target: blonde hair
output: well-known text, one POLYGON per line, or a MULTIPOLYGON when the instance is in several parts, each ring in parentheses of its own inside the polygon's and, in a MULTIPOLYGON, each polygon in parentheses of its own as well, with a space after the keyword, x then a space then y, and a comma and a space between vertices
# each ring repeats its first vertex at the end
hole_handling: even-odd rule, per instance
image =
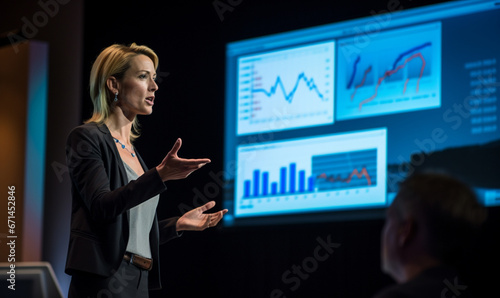
MULTIPOLYGON (((101 52, 95 61, 92 67, 90 77, 90 95, 94 107, 92 117, 84 123, 94 122, 100 124, 105 122, 110 115, 114 97, 114 95, 107 87, 107 79, 112 76, 119 80, 123 77, 125 73, 130 67, 130 63, 133 58, 138 55, 145 55, 150 58, 153 62, 155 70, 158 68, 159 60, 155 52, 146 46, 133 43, 128 46, 118 44, 114 44, 108 47, 101 52)), ((139 123, 136 116, 132 124, 130 139, 131 143, 140 136, 139 123)))

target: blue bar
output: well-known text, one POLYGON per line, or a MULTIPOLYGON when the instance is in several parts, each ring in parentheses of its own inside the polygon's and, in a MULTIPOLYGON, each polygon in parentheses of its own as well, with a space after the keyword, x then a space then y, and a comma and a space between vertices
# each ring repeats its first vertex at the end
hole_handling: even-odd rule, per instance
POLYGON ((268 195, 269 175, 268 171, 263 173, 262 190, 262 195, 264 196, 268 195))
POLYGON ((308 179, 308 191, 314 192, 312 191, 314 191, 315 181, 314 177, 312 176, 311 175, 308 179))
POLYGON ((277 193, 277 191, 278 187, 277 182, 272 182, 271 185, 271 193, 272 195, 276 195, 277 193))
POLYGON ((296 183, 296 165, 295 163, 291 163, 290 166, 290 193, 295 193, 296 189, 295 185, 296 183))
POLYGON ((254 170, 253 175, 254 184, 253 187, 253 196, 257 197, 258 195, 259 197, 259 182, 260 170, 254 170))
POLYGON ((246 198, 250 197, 250 182, 251 184, 250 180, 245 180, 244 183, 244 197, 246 197, 246 198))
POLYGON ((287 171, 286 167, 282 167, 280 170, 280 193, 285 194, 286 192, 286 171, 287 171))
POLYGON ((300 170, 299 173, 299 192, 304 192, 305 190, 305 170, 300 170))

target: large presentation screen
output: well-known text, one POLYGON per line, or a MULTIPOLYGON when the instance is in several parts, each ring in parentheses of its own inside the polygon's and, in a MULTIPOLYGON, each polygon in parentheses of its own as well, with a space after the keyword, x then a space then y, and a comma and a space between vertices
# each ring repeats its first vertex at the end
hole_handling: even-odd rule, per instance
POLYGON ((223 222, 228 226, 361 218, 380 216, 398 191, 398 183, 414 172, 424 167, 452 172, 467 181, 476 189, 481 202, 488 206, 500 205, 500 176, 498 168, 476 166, 488 158, 482 149, 495 148, 500 142, 497 71, 500 60, 500 4, 494 1, 457 1, 379 15, 228 43, 226 50, 226 95, 224 169, 226 181, 223 205, 230 210, 223 222), (482 176, 499 183, 482 184, 474 182, 482 176))

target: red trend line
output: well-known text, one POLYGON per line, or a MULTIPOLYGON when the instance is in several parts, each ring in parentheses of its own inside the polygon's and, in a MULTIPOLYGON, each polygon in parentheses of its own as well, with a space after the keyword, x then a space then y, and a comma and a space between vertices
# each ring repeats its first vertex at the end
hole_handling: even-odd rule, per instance
POLYGON ((340 177, 340 174, 336 177, 332 176, 327 176, 327 174, 323 173, 317 176, 317 179, 325 179, 325 180, 333 183, 334 182, 338 181, 348 183, 350 183, 353 177, 356 176, 357 178, 361 178, 364 176, 366 179, 369 186, 371 185, 371 179, 366 168, 364 166, 360 172, 356 169, 353 170, 348 177, 344 179, 340 177))
POLYGON ((408 81, 409 83, 409 78, 407 78, 404 85, 403 94, 406 92, 408 81))
POLYGON ((422 61, 422 65, 419 77, 417 81, 416 93, 417 92, 418 94, 419 88, 419 82, 423 74, 423 70, 424 70, 426 64, 425 60, 421 54, 420 52, 415 54, 414 54, 405 60, 403 64, 392 70, 387 71, 385 72, 383 77, 379 78, 378 82, 375 89, 375 94, 373 95, 369 98, 362 101, 359 105, 359 110, 363 109, 362 108, 362 105, 371 102, 377 95, 378 88, 385 78, 395 73, 400 69, 406 66, 407 63, 413 59, 417 57, 419 57, 422 61))
POLYGON ((356 86, 355 85, 355 89, 352 95, 351 96, 351 101, 352 101, 356 93, 357 89, 363 86, 366 79, 368 73, 371 71, 372 67, 373 66, 370 66, 365 70, 363 78, 361 82, 361 83, 356 86))

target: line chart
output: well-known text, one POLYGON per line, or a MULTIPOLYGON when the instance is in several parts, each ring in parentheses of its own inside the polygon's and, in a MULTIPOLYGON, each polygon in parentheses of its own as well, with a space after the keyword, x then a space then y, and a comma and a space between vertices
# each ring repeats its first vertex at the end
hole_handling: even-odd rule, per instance
POLYGON ((313 156, 312 162, 313 174, 316 180, 316 187, 320 190, 342 189, 366 186, 377 186, 377 149, 364 150, 331 154, 317 156, 313 156))
MULTIPOLYGON (((419 83, 424 71, 426 63, 424 58, 420 52, 415 54, 414 54, 405 60, 403 64, 398 66, 392 70, 386 71, 382 77, 378 79, 375 89, 375 93, 370 97, 364 100, 359 103, 359 110, 361 110, 363 105, 368 103, 372 101, 377 95, 378 89, 379 87, 385 79, 405 67, 407 63, 417 57, 421 59, 422 63, 421 71, 416 83, 416 87, 415 93, 418 93, 419 89, 419 83)), ((410 78, 406 78, 403 90, 403 95, 405 92, 410 78)), ((362 82, 356 89, 362 86, 365 79, 364 77, 362 82)), ((365 74, 371 70, 370 66, 365 73, 365 74)), ((353 99, 355 93, 352 94, 351 99, 353 99)))
POLYGON ((397 64, 403 57, 412 53, 413 52, 418 51, 426 47, 431 46, 431 42, 427 42, 423 44, 410 49, 405 52, 401 53, 398 57, 394 62, 392 69, 396 69, 397 65, 397 64))
MULTIPOLYGON (((337 67, 338 76, 336 110, 336 120, 342 120, 435 108, 441 106, 441 26, 439 22, 392 30, 381 33, 351 59, 344 56, 339 56, 337 67)), ((344 48, 351 48, 355 42, 355 38, 346 38, 339 41, 339 52, 345 52, 344 48)))
POLYGON ((351 182, 354 177, 361 178, 365 177, 367 186, 371 186, 372 184, 371 178, 365 166, 363 166, 360 172, 356 167, 347 177, 348 178, 343 178, 339 175, 336 176, 332 175, 328 175, 325 173, 320 174, 316 179, 317 180, 321 181, 321 179, 323 179, 328 182, 332 183, 339 182, 337 181, 342 182, 347 184, 351 183, 351 182))
MULTIPOLYGON (((351 88, 353 82, 356 74, 357 66, 360 61, 361 56, 357 56, 357 58, 354 63, 353 67, 353 71, 347 87, 347 89, 351 88)), ((365 73, 366 75, 366 70, 365 73)))
POLYGON ((334 120, 334 53, 335 43, 331 41, 306 45, 247 56, 238 59, 238 81, 237 96, 238 100, 237 111, 238 115, 237 128, 237 134, 241 135, 300 128, 319 125, 332 124, 334 120))
MULTIPOLYGON (((268 97, 275 95, 279 87, 285 100, 290 103, 291 103, 296 92, 299 86, 300 82, 304 81, 309 90, 315 92, 318 98, 325 101, 325 98, 316 85, 313 78, 308 79, 304 73, 300 73, 292 90, 290 92, 286 92, 284 84, 280 76, 278 76, 274 85, 268 90, 261 88, 253 88, 261 85, 257 83, 252 86, 252 93, 259 93, 259 92, 263 93, 268 97)), ((261 77, 257 77, 253 80, 261 80, 261 77)))
POLYGON ((355 87, 354 91, 351 96, 351 101, 353 100, 356 93, 357 89, 363 86, 366 80, 367 75, 371 72, 372 68, 370 65, 365 71, 361 82, 357 85, 355 87))

